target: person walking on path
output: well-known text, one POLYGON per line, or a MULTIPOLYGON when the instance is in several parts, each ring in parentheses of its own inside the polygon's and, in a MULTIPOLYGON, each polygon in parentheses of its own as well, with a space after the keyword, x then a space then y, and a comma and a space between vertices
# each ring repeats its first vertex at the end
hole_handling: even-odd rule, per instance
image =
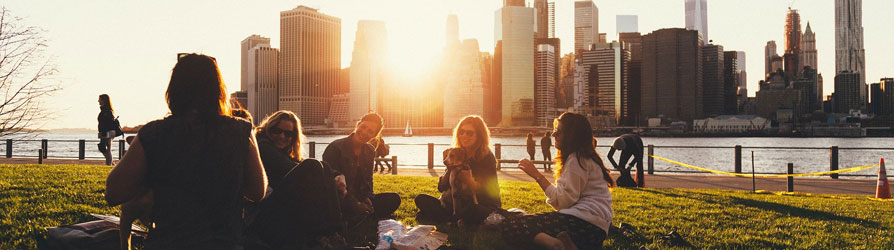
MULTIPOLYGON (((384 141, 383 137, 379 136, 372 139, 371 142, 375 148, 376 158, 383 158, 390 154, 390 148, 384 141)), ((389 173, 392 171, 392 167, 389 161, 377 161, 375 162, 374 171, 379 172, 389 173), (386 171, 385 166, 387 166, 387 172, 386 171), (385 163, 383 167, 383 162, 385 163)))
POLYGON ((608 158, 614 168, 620 172, 617 183, 621 187, 644 187, 643 153, 644 149, 643 143, 639 135, 633 134, 624 134, 615 139, 609 151, 608 158), (616 150, 622 151, 620 158, 620 162, 615 162, 613 156, 616 150), (636 178, 635 183, 632 183, 633 179, 631 176, 630 171, 636 165, 636 178), (633 158, 629 166, 626 166, 632 155, 633 158))
POLYGON ((548 249, 601 249, 613 217, 612 200, 610 189, 613 183, 608 170, 604 165, 592 142, 592 129, 585 116, 573 113, 565 112, 555 121, 553 134, 557 151, 557 166, 555 184, 551 183, 539 172, 531 161, 526 159, 520 161, 518 167, 537 182, 544 192, 548 204, 558 211, 523 216, 505 219, 499 226, 502 235, 507 244, 521 248, 532 243, 548 249))
MULTIPOLYGON (((541 148, 543 156, 544 161, 550 161, 552 157, 550 148, 552 147, 552 143, 550 138, 551 134, 550 132, 545 132, 543 137, 541 139, 541 148)), ((544 172, 551 172, 551 164, 547 163, 544 163, 544 172)))
POLYGON ((531 132, 530 131, 527 135, 526 145, 527 149, 527 153, 529 154, 529 159, 533 161, 534 160, 535 160, 536 147, 536 143, 531 132))
POLYGON ((97 118, 98 122, 98 137, 100 141, 98 145, 100 152, 105 156, 105 165, 112 165, 111 141, 116 135, 117 124, 115 122, 114 111, 108 95, 106 94, 100 94, 98 100, 100 108, 100 112, 97 118))

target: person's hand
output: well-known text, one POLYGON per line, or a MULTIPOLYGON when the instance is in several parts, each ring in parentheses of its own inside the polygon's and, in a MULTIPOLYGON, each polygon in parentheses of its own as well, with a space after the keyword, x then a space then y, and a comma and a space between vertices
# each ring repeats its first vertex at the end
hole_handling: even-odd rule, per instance
POLYGON ((524 172, 529 176, 533 178, 537 179, 538 176, 541 176, 537 169, 532 162, 528 159, 523 159, 519 161, 518 168, 522 170, 524 172))
POLYGON ((368 198, 367 198, 363 201, 359 201, 358 203, 358 207, 360 207, 363 212, 370 214, 374 212, 374 208, 370 199, 368 198))
POLYGON ((341 196, 343 197, 345 196, 347 192, 346 187, 346 183, 344 175, 339 175, 334 178, 334 180, 336 189, 341 196))

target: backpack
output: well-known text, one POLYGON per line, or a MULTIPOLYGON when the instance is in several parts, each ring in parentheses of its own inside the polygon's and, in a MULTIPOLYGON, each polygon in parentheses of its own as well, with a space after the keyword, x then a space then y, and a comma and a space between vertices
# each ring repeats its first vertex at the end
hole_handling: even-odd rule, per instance
POLYGON ((117 116, 114 120, 114 124, 115 128, 114 127, 115 134, 114 138, 115 137, 124 135, 124 132, 122 130, 120 123, 118 119, 118 117, 117 116))

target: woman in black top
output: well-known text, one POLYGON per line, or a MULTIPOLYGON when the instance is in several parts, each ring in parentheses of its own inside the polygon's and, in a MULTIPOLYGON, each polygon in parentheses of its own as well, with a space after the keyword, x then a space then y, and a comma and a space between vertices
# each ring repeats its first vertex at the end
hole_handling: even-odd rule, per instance
POLYGON ((98 144, 100 152, 104 155, 106 161, 106 165, 111 165, 112 161, 111 146, 111 140, 116 136, 115 131, 116 127, 115 123, 114 112, 109 96, 106 94, 101 94, 98 100, 100 107, 100 112, 97 118, 98 122, 98 138, 100 139, 100 143, 98 144))
MULTIPOLYGON (((453 147, 463 149, 469 157, 469 162, 473 177, 480 184, 475 192, 479 204, 463 219, 468 225, 478 225, 492 212, 501 209, 500 191, 498 181, 496 168, 497 164, 495 157, 490 148, 490 133, 483 119, 479 116, 471 115, 464 118, 458 123, 453 132, 454 137, 453 147)), ((415 202, 420 211, 421 216, 436 223, 442 223, 453 219, 450 211, 442 207, 440 202, 437 198, 423 194, 415 197, 415 202)), ((449 171, 439 178, 438 191, 443 192, 450 188, 448 178, 450 174, 449 171)))
POLYGON ((146 124, 135 138, 125 156, 110 173, 107 179, 105 198, 109 205, 114 206, 144 195, 150 188, 154 194, 152 217, 155 227, 144 242, 144 249, 241 249, 240 237, 242 233, 242 197, 259 202, 264 196, 266 178, 250 123, 240 118, 231 117, 225 87, 214 59, 206 55, 188 54, 180 58, 174 68, 166 95, 171 115, 146 124))

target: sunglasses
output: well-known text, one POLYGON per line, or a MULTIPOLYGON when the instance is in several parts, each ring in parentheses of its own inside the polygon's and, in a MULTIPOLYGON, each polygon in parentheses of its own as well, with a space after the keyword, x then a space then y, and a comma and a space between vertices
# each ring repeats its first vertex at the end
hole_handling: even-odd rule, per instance
POLYGON ((463 136, 475 136, 476 134, 477 133, 473 130, 464 130, 460 129, 462 130, 458 130, 457 134, 463 136))
POLYGON ((287 137, 293 138, 297 135, 296 131, 292 130, 290 131, 286 131, 276 127, 274 127, 269 129, 269 131, 271 135, 274 135, 283 134, 287 137))

